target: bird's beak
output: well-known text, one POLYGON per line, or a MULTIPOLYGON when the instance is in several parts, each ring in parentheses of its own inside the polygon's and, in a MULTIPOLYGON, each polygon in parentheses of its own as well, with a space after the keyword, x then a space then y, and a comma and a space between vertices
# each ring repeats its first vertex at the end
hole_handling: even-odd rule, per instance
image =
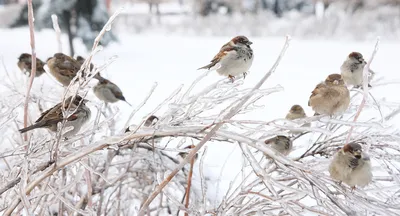
POLYGON ((248 40, 247 45, 252 45, 254 43, 250 41, 249 42, 248 40))
POLYGON ((83 99, 82 103, 86 103, 90 101, 86 99, 83 99))
POLYGON ((360 151, 356 151, 352 154, 358 159, 362 158, 361 157, 361 152, 360 151))
POLYGON ((334 80, 333 83, 333 84, 338 85, 339 83, 339 81, 338 80, 334 80))

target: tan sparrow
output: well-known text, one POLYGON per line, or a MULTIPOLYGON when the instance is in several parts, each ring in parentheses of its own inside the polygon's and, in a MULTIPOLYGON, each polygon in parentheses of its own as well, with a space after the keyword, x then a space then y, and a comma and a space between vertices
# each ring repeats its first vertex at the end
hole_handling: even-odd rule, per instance
POLYGON ((245 77, 248 71, 252 64, 254 58, 253 51, 250 46, 252 43, 247 37, 243 36, 236 36, 226 44, 222 46, 219 52, 211 61, 211 63, 198 69, 210 69, 218 64, 221 66, 215 70, 221 75, 228 76, 233 82, 235 77, 241 74, 245 77))
POLYGON ((340 114, 346 111, 349 106, 350 102, 350 95, 349 91, 345 85, 343 80, 340 74, 330 74, 325 81, 317 85, 313 91, 309 99, 308 104, 318 114, 325 114, 330 116, 340 114))
POLYGON ((65 100, 64 107, 67 112, 69 111, 73 113, 67 117, 64 117, 62 111, 63 101, 57 104, 53 107, 42 113, 40 117, 36 120, 34 124, 25 128, 19 130, 21 134, 31 130, 39 128, 46 128, 53 132, 57 132, 57 124, 65 119, 67 120, 64 128, 73 127, 73 129, 63 134, 64 137, 72 136, 79 132, 82 126, 89 120, 91 116, 91 112, 89 108, 84 104, 88 101, 80 96, 76 95, 71 104, 72 96, 69 97, 65 100))
POLYGON ((122 92, 118 86, 107 79, 100 77, 97 85, 93 87, 94 94, 101 100, 107 103, 114 103, 118 101, 124 101, 130 105, 126 100, 122 92))
MULTIPOLYGON (((341 69, 341 74, 343 79, 347 86, 348 85, 352 85, 357 88, 362 86, 363 80, 363 71, 364 67, 367 63, 364 59, 362 54, 358 52, 353 52, 348 55, 346 59, 343 63, 340 69, 341 69)), ((371 70, 369 70, 369 76, 368 81, 369 83, 371 81, 375 74, 376 73, 371 70)), ((372 86, 368 83, 368 86, 370 87, 372 86)))
POLYGON ((69 56, 62 53, 55 53, 54 56, 47 61, 47 64, 50 72, 53 77, 64 86, 68 86, 73 78, 75 77, 77 73, 80 69, 81 65, 78 61, 69 56))
POLYGON ((363 154, 361 145, 354 143, 350 143, 352 144, 347 144, 334 155, 331 163, 329 167, 329 172, 331 177, 336 180, 343 182, 349 185, 353 190, 357 186, 364 187, 372 181, 372 170, 371 166, 370 159, 367 155, 363 154))
MULTIPOLYGON (((18 60, 19 60, 17 64, 20 69, 22 72, 26 72, 30 75, 32 68, 32 55, 27 53, 23 53, 19 56, 18 60)), ((36 70, 35 77, 38 77, 45 73, 44 67, 45 63, 38 58, 36 58, 36 70)))
MULTIPOLYGON (((297 119, 306 118, 307 116, 304 110, 301 106, 296 104, 292 106, 285 118, 288 120, 293 120, 297 119)), ((306 127, 310 127, 311 124, 310 123, 306 123, 303 125, 302 126, 306 127)))
POLYGON ((278 136, 265 140, 264 144, 270 145, 270 147, 278 151, 279 152, 284 155, 288 155, 291 151, 293 146, 292 142, 288 137, 279 135, 278 136))

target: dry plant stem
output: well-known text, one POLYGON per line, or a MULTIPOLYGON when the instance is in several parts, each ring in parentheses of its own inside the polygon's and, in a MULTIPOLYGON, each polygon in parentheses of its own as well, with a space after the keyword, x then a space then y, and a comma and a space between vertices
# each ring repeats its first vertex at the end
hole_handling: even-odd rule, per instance
MULTIPOLYGON (((190 162, 190 167, 188 175, 187 185, 185 201, 185 206, 188 210, 189 207, 190 193, 192 178, 193 172, 193 168, 195 160, 195 157, 193 157, 190 162)), ((188 214, 189 213, 185 212, 185 216, 188 216, 188 214)), ((193 145, 192 147, 194 147, 193 145)))
MULTIPOLYGON (((28 85, 25 99, 24 110, 24 127, 27 127, 28 115, 28 108, 30 91, 32 87, 33 82, 36 72, 36 52, 35 47, 34 26, 34 22, 32 0, 28 0, 28 21, 30 33, 30 42, 32 53, 32 60, 30 77, 28 85)), ((24 140, 28 142, 28 136, 26 132, 24 135, 24 140)), ((26 150, 30 149, 27 146, 26 150)))
MULTIPOLYGON (((143 204, 139 211, 138 216, 144 216, 150 204, 155 198, 172 179, 183 167, 184 165, 188 163, 205 144, 207 142, 210 140, 223 124, 224 123, 220 123, 216 124, 213 128, 196 146, 184 159, 167 177, 153 192, 143 204)), ((256 85, 249 93, 239 100, 240 102, 235 106, 231 108, 227 115, 224 116, 223 121, 232 118, 240 109, 250 98, 256 90, 260 88, 269 77, 275 70, 279 64, 281 59, 289 45, 290 41, 290 36, 286 36, 286 40, 281 52, 278 58, 275 63, 270 70, 256 85)))
POLYGON ((61 54, 62 50, 61 35, 61 30, 58 23, 58 18, 56 14, 52 14, 51 16, 54 30, 55 30, 57 43, 58 45, 58 52, 60 52, 61 54))
MULTIPOLYGON (((379 48, 380 38, 378 37, 375 45, 374 50, 371 56, 371 57, 367 63, 364 67, 363 72, 363 98, 360 104, 356 114, 353 121, 356 122, 362 110, 365 105, 366 101, 367 100, 369 91, 368 86, 368 75, 370 67, 370 65, 374 58, 379 48)), ((349 143, 352 132, 353 132, 354 126, 351 126, 346 140, 346 144, 349 143)))

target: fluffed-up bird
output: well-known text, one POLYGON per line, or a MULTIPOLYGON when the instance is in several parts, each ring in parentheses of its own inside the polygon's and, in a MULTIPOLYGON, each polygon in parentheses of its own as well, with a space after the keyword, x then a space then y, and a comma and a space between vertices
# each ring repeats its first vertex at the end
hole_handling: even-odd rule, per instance
POLYGON ((232 83, 237 75, 243 74, 245 77, 252 64, 254 57, 252 48, 250 46, 252 43, 247 37, 243 36, 236 36, 227 43, 222 46, 219 52, 211 61, 211 63, 198 69, 210 69, 218 64, 221 66, 215 70, 221 75, 227 76, 231 79, 232 83))
POLYGON ((67 137, 72 136, 79 132, 82 126, 90 119, 91 115, 91 111, 86 105, 87 100, 78 95, 76 95, 71 104, 72 96, 68 97, 65 101, 64 105, 64 109, 68 112, 68 111, 73 112, 70 116, 64 117, 62 111, 63 103, 62 101, 41 114, 41 115, 35 122, 34 124, 25 128, 19 130, 21 134, 31 130, 39 128, 46 128, 53 132, 57 132, 57 124, 61 121, 66 120, 65 127, 63 128, 73 127, 72 129, 63 134, 63 137, 67 137))
MULTIPOLYGON (((32 55, 27 53, 23 53, 19 56, 18 61, 18 63, 17 64, 21 71, 28 74, 30 77, 30 75, 32 68, 32 55)), ((36 68, 35 77, 37 77, 41 76, 45 72, 44 68, 43 68, 46 63, 36 57, 36 68)))
POLYGON ((264 144, 270 145, 270 147, 276 150, 282 154, 284 155, 288 155, 291 151, 293 146, 292 141, 291 139, 285 136, 279 135, 272 138, 265 140, 264 144))
POLYGON ((94 94, 101 100, 107 103, 114 103, 121 100, 121 101, 125 101, 127 103, 131 106, 129 102, 127 102, 120 88, 109 80, 102 77, 97 78, 99 81, 97 85, 93 87, 94 94))
MULTIPOLYGON (((285 119, 289 120, 293 120, 297 119, 306 118, 307 116, 302 106, 296 104, 292 106, 286 116, 285 119)), ((310 123, 306 123, 301 126, 308 127, 310 127, 311 124, 310 123)), ((294 132, 299 132, 297 131, 291 131, 294 132)))
POLYGON ((354 189, 356 186, 363 187, 369 184, 372 180, 372 170, 369 156, 363 154, 361 145, 357 143, 351 143, 343 146, 333 157, 333 159, 329 167, 330 176, 334 179, 345 183, 354 189))
POLYGON ((313 91, 309 99, 308 104, 318 114, 325 114, 330 116, 340 114, 344 112, 348 109, 350 102, 350 94, 340 74, 330 74, 325 81, 317 85, 313 91))
MULTIPOLYGON (((362 54, 358 52, 353 52, 348 55, 346 59, 341 66, 341 74, 343 79, 347 86, 352 85, 357 88, 362 86, 363 80, 363 70, 364 68, 367 63, 364 59, 362 54)), ((368 78, 368 82, 369 82, 374 78, 375 72, 371 70, 369 70, 368 78)), ((368 86, 370 87, 372 86, 368 83, 368 86)))
POLYGON ((62 53, 55 53, 53 57, 48 60, 47 63, 49 70, 50 74, 59 82, 64 86, 68 86, 72 80, 77 74, 77 73, 80 69, 81 65, 78 61, 69 56, 62 53))

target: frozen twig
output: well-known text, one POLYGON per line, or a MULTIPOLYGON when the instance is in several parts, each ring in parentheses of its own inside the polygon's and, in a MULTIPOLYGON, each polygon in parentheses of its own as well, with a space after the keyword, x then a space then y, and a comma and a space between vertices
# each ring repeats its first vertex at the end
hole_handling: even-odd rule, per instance
MULTIPOLYGON (((196 146, 184 159, 167 177, 155 190, 143 204, 140 209, 138 215, 140 216, 144 216, 150 204, 154 199, 162 190, 172 179, 182 167, 192 159, 200 148, 202 148, 208 140, 210 140, 212 136, 216 133, 223 124, 224 123, 217 123, 211 130, 196 146)), ((253 92, 260 88, 269 77, 275 70, 279 64, 281 59, 286 51, 289 45, 290 41, 290 36, 287 36, 284 46, 278 58, 275 63, 272 67, 270 71, 264 76, 248 94, 239 100, 240 102, 230 110, 230 112, 225 116, 224 116, 223 120, 231 119, 250 98, 252 96, 253 92)))
MULTIPOLYGON (((31 70, 30 77, 27 88, 24 107, 24 127, 27 127, 28 117, 28 113, 29 97, 32 86, 36 73, 36 50, 35 45, 34 24, 34 15, 33 11, 32 0, 27 0, 28 2, 28 21, 30 33, 30 41, 32 56, 31 70)), ((24 135, 24 140, 28 142, 28 135, 26 132, 24 135)), ((28 148, 25 149, 29 149, 29 146, 28 148)))
POLYGON ((51 16, 53 25, 53 29, 55 30, 57 43, 58 45, 58 52, 62 53, 62 49, 61 36, 61 30, 59 26, 58 19, 58 18, 56 14, 52 14, 51 16))
MULTIPOLYGON (((379 48, 380 38, 378 37, 372 54, 368 62, 367 63, 364 67, 363 72, 363 98, 359 106, 356 114, 353 121, 356 122, 362 110, 365 105, 366 101, 368 97, 369 90, 368 85, 368 75, 370 68, 371 63, 373 60, 379 48)), ((349 143, 354 127, 355 126, 352 126, 349 131, 346 141, 346 143, 349 143)))

